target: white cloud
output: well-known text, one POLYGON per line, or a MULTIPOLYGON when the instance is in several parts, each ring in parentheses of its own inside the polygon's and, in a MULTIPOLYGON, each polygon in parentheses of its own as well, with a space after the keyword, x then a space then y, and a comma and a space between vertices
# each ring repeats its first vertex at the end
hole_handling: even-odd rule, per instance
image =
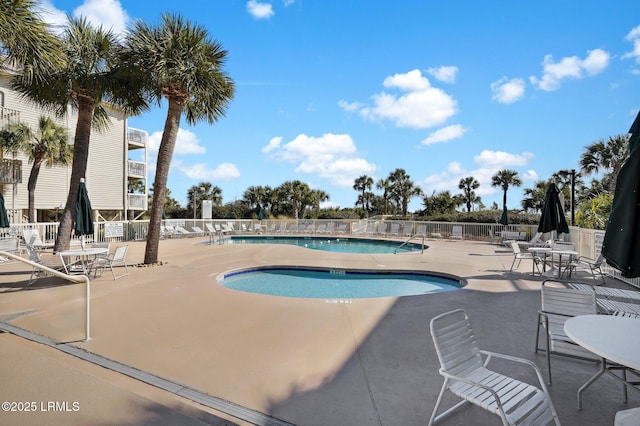
POLYGON ((52 31, 56 34, 61 34, 67 22, 67 15, 65 12, 58 9, 48 0, 42 0, 39 6, 41 13, 41 18, 47 23, 51 26, 52 31))
POLYGON ((474 156, 474 161, 480 166, 484 168, 500 168, 520 166, 526 165, 533 156, 533 153, 525 152, 521 154, 513 154, 501 151, 496 151, 484 150, 478 155, 474 156))
POLYGON ((262 149, 262 153, 267 153, 272 151, 280 147, 280 145, 283 139, 283 137, 274 137, 269 141, 268 145, 264 146, 262 149))
POLYGON ((223 181, 232 180, 240 177, 240 172, 234 164, 230 163, 222 163, 213 169, 209 168, 209 164, 203 163, 191 164, 181 163, 177 168, 182 173, 188 177, 195 180, 201 180, 223 181))
MULTIPOLYGON (((493 175, 498 171, 505 168, 515 169, 527 166, 530 159, 533 158, 533 154, 526 152, 519 154, 514 154, 505 152, 484 150, 473 158, 478 167, 472 170, 468 170, 462 166, 459 162, 451 162, 447 167, 445 171, 430 175, 421 182, 421 186, 428 196, 434 191, 438 192, 447 190, 452 194, 456 194, 460 192, 458 186, 460 179, 472 176, 477 179, 480 184, 479 188, 475 191, 477 195, 482 197, 501 193, 501 189, 491 185, 493 175)), ((530 169, 519 173, 522 180, 528 182, 534 182, 538 180, 538 176, 536 172, 530 169)))
POLYGON ((427 138, 422 141, 422 144, 427 145, 444 142, 448 142, 454 139, 460 138, 466 133, 467 129, 464 129, 460 124, 455 124, 440 129, 430 134, 427 138))
POLYGON ((636 62, 640 63, 640 25, 630 31, 628 35, 624 38, 629 41, 633 43, 633 50, 627 53, 622 56, 623 59, 630 58, 635 58, 636 62))
MULTIPOLYGON (((119 0, 86 0, 69 14, 76 18, 83 17, 94 27, 101 27, 107 30, 110 30, 116 34, 124 34, 130 19, 127 13, 123 8, 119 0)), ((40 2, 39 6, 42 11, 42 19, 52 26, 53 33, 61 34, 68 21, 66 12, 56 8, 50 0, 44 0, 40 2)))
POLYGON ((341 101, 338 101, 338 106, 344 110, 348 112, 351 112, 356 111, 360 109, 364 106, 362 103, 356 102, 349 103, 349 102, 343 100, 339 100, 341 101))
POLYGON ((126 12, 123 8, 119 0, 85 0, 83 4, 76 8, 73 12, 73 17, 84 17, 92 24, 97 27, 102 26, 103 28, 112 30, 115 34, 123 34, 126 30, 127 24, 130 20, 126 12))
POLYGON ((358 155, 355 144, 350 136, 345 134, 339 135, 329 133, 319 137, 312 137, 302 134, 285 144, 271 142, 266 146, 272 148, 267 151, 263 148, 263 152, 271 152, 269 158, 278 161, 284 161, 297 164, 295 173, 314 174, 336 186, 350 187, 355 179, 362 174, 372 174, 377 167, 358 155))
POLYGON ((535 182, 539 180, 538 173, 534 171, 536 170, 527 170, 526 172, 522 173, 522 177, 523 181, 530 182, 535 182))
POLYGON ((438 80, 448 83, 454 83, 458 69, 456 66, 443 66, 436 68, 428 68, 427 72, 438 80))
MULTIPOLYGON (((189 130, 179 129, 178 132, 174 151, 174 155, 181 155, 204 154, 206 150, 205 146, 200 145, 200 141, 197 135, 189 130)), ((149 137, 149 153, 156 154, 159 148, 162 136, 162 132, 153 132, 149 137)))
POLYGON ((545 91, 553 91, 559 88, 562 80, 569 78, 579 79, 583 78, 583 74, 594 75, 599 74, 608 66, 611 54, 601 49, 590 50, 585 59, 581 59, 576 56, 566 57, 557 62, 553 61, 552 55, 546 55, 543 62, 543 76, 539 79, 533 76, 530 79, 531 83, 538 88, 545 91))
POLYGON ((247 10, 254 18, 259 19, 268 19, 272 17, 274 13, 271 3, 261 3, 255 0, 249 0, 247 3, 247 10))
POLYGON ((283 3, 285 7, 287 7, 295 3, 295 0, 283 0, 283 3))
POLYGON ((397 127, 420 128, 428 128, 441 125, 457 113, 457 102, 448 94, 440 89, 432 87, 428 79, 417 69, 404 74, 396 74, 385 79, 383 85, 388 88, 397 89, 408 93, 400 95, 382 92, 372 96, 374 106, 360 108, 360 114, 365 118, 373 121, 384 120, 391 120, 397 127))
POLYGON ((524 96, 525 88, 525 84, 524 80, 517 78, 509 79, 504 77, 499 80, 491 84, 491 89, 493 93, 492 99, 498 101, 498 102, 507 104, 512 103, 520 99, 524 96))

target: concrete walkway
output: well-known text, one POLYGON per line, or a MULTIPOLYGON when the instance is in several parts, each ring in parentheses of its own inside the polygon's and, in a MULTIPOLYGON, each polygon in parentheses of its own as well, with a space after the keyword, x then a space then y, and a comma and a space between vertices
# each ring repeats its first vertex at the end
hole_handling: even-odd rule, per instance
MULTIPOLYGON (((514 255, 504 247, 481 242, 431 241, 424 254, 378 255, 337 254, 289 246, 251 245, 202 245, 206 237, 160 241, 160 266, 130 268, 131 274, 114 282, 108 272, 92 281, 92 340, 82 343, 84 324, 84 286, 68 285, 54 279, 39 280, 33 287, 22 289, 30 271, 17 264, 0 265, 0 321, 74 346, 144 372, 297 425, 421 425, 427 422, 443 381, 427 325, 432 316, 460 307, 469 313, 481 348, 532 359, 546 372, 544 355, 533 353, 541 278, 530 277, 531 264, 524 261, 516 273, 508 273, 514 255), (322 299, 295 299, 243 293, 220 286, 214 278, 220 273, 237 268, 263 265, 297 265, 345 268, 421 270, 460 276, 469 283, 463 290, 421 296, 352 300, 336 303, 322 299)), ((243 424, 247 422, 70 356, 55 349, 5 333, 0 335, 0 374, 3 378, 0 396, 3 401, 57 401, 78 402, 79 410, 29 413, 0 413, 0 423, 26 424, 243 424)), ((554 384, 550 390, 563 425, 611 425, 616 411, 640 405, 640 394, 630 392, 628 405, 622 402, 622 389, 614 380, 604 376, 584 393, 584 411, 576 409, 576 391, 597 368, 593 363, 553 358, 554 384)), ((471 406, 446 420, 443 424, 499 424, 499 418, 471 406)), ((144 243, 129 243, 128 263, 133 266, 143 260, 144 243)), ((509 364, 509 372, 521 373, 509 364)), ((607 285, 622 286, 611 279, 607 285)))

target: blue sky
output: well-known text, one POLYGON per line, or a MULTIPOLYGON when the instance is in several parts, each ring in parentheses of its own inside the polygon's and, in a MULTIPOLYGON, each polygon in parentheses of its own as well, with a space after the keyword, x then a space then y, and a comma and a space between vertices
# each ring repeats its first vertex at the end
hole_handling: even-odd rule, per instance
MULTIPOLYGON (((183 119, 168 183, 172 196, 185 205, 187 189, 205 180, 223 189, 223 203, 239 199, 250 185, 277 185, 296 178, 331 194, 329 206, 352 207, 358 196, 352 188, 354 179, 365 173, 377 180, 402 167, 427 194, 445 189, 457 194, 459 179, 472 175, 481 182, 477 192, 487 207, 503 198, 499 189, 491 186, 491 175, 503 168, 517 169, 524 185, 508 190, 508 208, 519 208, 523 190, 561 170, 576 168, 586 144, 627 132, 640 108, 640 23, 636 1, 454 1, 409 0, 389 1, 298 0, 134 1, 97 0, 73 1, 50 0, 42 3, 46 19, 53 23, 64 22, 64 14, 81 15, 120 34, 135 19, 157 24, 162 12, 176 12, 206 28, 229 52, 225 70, 236 83, 236 94, 225 115, 217 124, 188 126, 183 119)), ((152 171, 167 111, 164 106, 130 119, 130 126, 149 131, 152 147, 150 160, 152 171)), ((409 208, 421 209, 422 201, 416 197, 409 208)))

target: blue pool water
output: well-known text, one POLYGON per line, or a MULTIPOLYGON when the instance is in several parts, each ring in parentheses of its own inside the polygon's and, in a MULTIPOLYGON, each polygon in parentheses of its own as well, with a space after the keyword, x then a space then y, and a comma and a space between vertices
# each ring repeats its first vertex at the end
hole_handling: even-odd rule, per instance
POLYGON ((218 277, 218 282, 228 288, 248 292, 268 295, 303 298, 348 299, 404 296, 417 295, 456 290, 464 286, 459 280, 423 273, 324 269, 295 268, 291 267, 262 267, 233 272, 218 277))
POLYGON ((421 250, 421 244, 411 243, 401 246, 401 242, 386 241, 382 240, 361 239, 330 237, 305 237, 285 236, 281 237, 275 236, 233 236, 224 240, 226 244, 281 244, 296 245, 302 247, 319 250, 344 253, 378 254, 391 253, 405 253, 419 251, 421 250))

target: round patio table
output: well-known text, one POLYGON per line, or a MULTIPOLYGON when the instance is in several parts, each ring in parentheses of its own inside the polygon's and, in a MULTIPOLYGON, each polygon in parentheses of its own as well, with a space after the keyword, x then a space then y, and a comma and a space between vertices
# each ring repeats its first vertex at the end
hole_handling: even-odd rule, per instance
POLYGON ((580 315, 569 319, 565 322, 564 331, 572 340, 584 348, 601 357, 600 369, 578 390, 578 408, 582 409, 581 397, 584 390, 603 374, 607 373, 625 385, 624 391, 625 403, 627 399, 626 391, 627 387, 640 392, 637 387, 611 372, 612 368, 620 370, 620 366, 640 370, 640 319, 606 315, 580 315))
POLYGON ((71 265, 80 265, 81 272, 88 277, 88 270, 90 266, 90 263, 96 256, 108 253, 108 249, 100 247, 91 247, 91 248, 67 250, 58 252, 64 267, 65 273, 69 274, 71 270, 71 265), (65 257, 67 260, 73 257, 77 260, 73 262, 65 261, 65 257))

